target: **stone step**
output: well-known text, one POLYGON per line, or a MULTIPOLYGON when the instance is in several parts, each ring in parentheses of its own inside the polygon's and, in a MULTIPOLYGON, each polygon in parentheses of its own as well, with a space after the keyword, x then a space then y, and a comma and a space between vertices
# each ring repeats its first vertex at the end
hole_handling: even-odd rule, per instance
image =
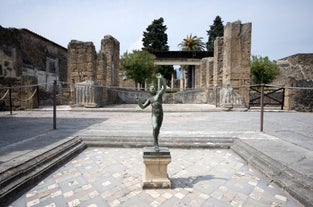
MULTIPOLYGON (((162 138, 159 142, 160 146, 163 146, 175 148, 230 148, 236 138, 232 137, 168 137, 162 138)), ((153 145, 153 138, 150 136, 93 136, 89 136, 83 135, 85 136, 81 136, 85 144, 89 147, 144 147, 153 145)))
MULTIPOLYGON (((297 169, 293 169, 291 165, 287 165, 278 159, 272 156, 267 155, 259 149, 255 148, 252 144, 243 140, 237 139, 231 147, 231 149, 239 155, 251 165, 257 169, 269 178, 270 182, 274 182, 289 193, 295 198, 299 201, 306 206, 313 206, 313 178, 307 174, 300 173, 297 169)), ((286 146, 280 142, 279 147, 287 149, 291 146, 286 146)), ((296 152, 296 149, 291 151, 296 152)), ((271 143, 274 145, 275 143, 271 143)))
POLYGON ((52 145, 50 149, 44 153, 40 153, 36 156, 26 160, 22 163, 17 165, 13 163, 14 161, 13 159, 11 166, 9 162, 6 164, 12 167, 6 169, 2 169, 0 173, 0 203, 7 203, 13 200, 20 194, 22 193, 38 180, 47 174, 50 170, 58 167, 62 164, 82 151, 87 147, 82 140, 77 137, 73 137, 73 138, 62 143, 57 145, 52 145))

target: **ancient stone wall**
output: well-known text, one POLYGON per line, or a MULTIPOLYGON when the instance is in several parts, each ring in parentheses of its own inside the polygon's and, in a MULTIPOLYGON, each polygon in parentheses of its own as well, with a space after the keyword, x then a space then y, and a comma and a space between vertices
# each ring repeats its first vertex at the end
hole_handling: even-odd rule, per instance
POLYGON ((250 66, 251 44, 251 34, 252 24, 250 23, 243 24, 239 21, 231 23, 227 23, 224 30, 223 63, 223 85, 224 87, 230 84, 230 86, 234 88, 236 93, 240 94, 244 99, 246 106, 248 105, 249 101, 249 88, 241 87, 250 84, 250 66), (241 88, 236 89, 240 86, 241 88))
POLYGON ((119 59, 120 47, 119 43, 116 39, 109 35, 106 35, 101 41, 101 49, 100 54, 104 54, 106 58, 107 63, 106 66, 106 80, 105 82, 106 86, 118 86, 119 82, 119 59))
POLYGON ((273 82, 273 84, 278 85, 284 85, 287 87, 285 91, 284 109, 286 110, 309 111, 313 112, 313 54, 297 54, 277 60, 277 64, 281 72, 281 73, 273 82), (312 89, 300 89, 304 87, 305 88, 312 88, 312 89))
MULTIPOLYGON (((208 94, 206 90, 207 89, 195 89, 197 90, 192 90, 175 93, 165 93, 163 96, 163 103, 166 104, 204 104, 208 103, 207 98, 208 100, 208 94)), ((148 92, 128 89, 122 88, 109 88, 108 91, 110 98, 108 101, 109 104, 136 104, 136 96, 140 97, 143 100, 147 99, 150 95, 148 92)))
POLYGON ((191 80, 191 88, 200 88, 201 86, 200 73, 201 75, 200 68, 202 66, 198 65, 195 65, 193 69, 191 69, 191 72, 194 73, 194 80, 191 80))
POLYGON ((200 84, 200 88, 214 87, 213 86, 213 74, 214 62, 214 58, 212 57, 208 57, 210 58, 205 58, 201 59, 200 72, 200 81, 199 79, 200 84))
POLYGON ((168 93, 164 94, 163 98, 163 102, 167 104, 204 104, 208 103, 208 94, 206 90, 207 89, 197 89, 193 90, 189 90, 181 92, 173 93, 168 93))
POLYGON ((68 44, 68 81, 71 86, 71 105, 80 105, 90 107, 103 106, 109 102, 108 98, 107 87, 114 86, 118 86, 119 82, 119 42, 109 34, 102 39, 100 52, 97 55, 93 42, 84 42, 73 40, 68 44))
POLYGON ((201 61, 200 70, 200 87, 210 88, 215 86, 216 90, 211 90, 208 100, 211 104, 210 100, 220 106, 226 105, 226 100, 234 103, 227 103, 229 105, 240 107, 248 107, 249 101, 249 87, 244 87, 250 85, 250 66, 251 44, 251 23, 241 24, 241 21, 231 23, 227 23, 224 29, 224 36, 216 38, 214 45, 214 58, 205 58, 201 61), (220 97, 220 100, 211 100, 215 97, 220 97), (218 96, 215 93, 223 93, 218 96), (227 96, 231 94, 231 98, 227 96))
POLYGON ((128 79, 124 73, 122 72, 120 72, 119 77, 119 87, 128 88, 135 88, 137 87, 135 81, 131 79, 128 79))
POLYGON ((290 77, 285 81, 286 85, 285 86, 287 87, 285 91, 284 109, 287 110, 293 110, 305 112, 313 112, 313 80, 297 80, 294 78, 290 77))
MULTIPOLYGON (((8 29, 2 28, 2 32, 11 34, 11 36, 6 39, 1 39, 2 43, 0 43, 2 48, 6 51, 10 50, 14 51, 12 55, 16 56, 16 66, 18 71, 17 76, 22 76, 22 68, 31 68, 46 71, 50 64, 50 62, 46 59, 55 60, 58 64, 58 71, 55 71, 55 68, 49 68, 52 70, 59 73, 58 76, 59 80, 63 81, 67 81, 67 51, 65 47, 60 46, 41 36, 26 29, 8 29)), ((46 72, 51 72, 50 70, 46 72)))
MULTIPOLYGON (((0 52, 2 59, 10 60, 14 57, 16 60, 14 63, 16 70, 9 74, 18 76, 22 74, 22 66, 28 75, 38 75, 37 79, 41 81, 42 77, 50 77, 54 80, 53 72, 58 73, 59 80, 67 82, 70 87, 69 95, 71 98, 71 104, 75 104, 77 96, 86 97, 75 92, 75 84, 86 84, 83 89, 79 86, 81 91, 88 92, 93 98, 88 100, 88 104, 95 101, 94 106, 100 106, 112 102, 107 88, 113 86, 134 87, 132 81, 125 81, 119 71, 119 43, 116 39, 109 35, 105 36, 101 41, 101 48, 98 55, 92 42, 71 41, 68 46, 68 54, 64 54, 64 48, 58 48, 56 44, 27 30, 10 30, 10 34, 4 33, 0 29, 0 36, 7 36, 14 35, 17 37, 9 39, 13 45, 21 39, 30 43, 25 45, 19 44, 14 47, 2 46, 0 52), (50 44, 41 45, 42 41, 50 44), (37 72, 42 70, 46 73, 37 72), (31 70, 35 70, 33 74, 31 70)), ((251 23, 246 24, 242 24, 238 22, 229 23, 225 26, 224 37, 217 38, 215 42, 214 58, 204 58, 199 66, 195 67, 192 83, 193 87, 203 90, 208 94, 203 99, 202 91, 195 90, 192 96, 195 103, 201 102, 205 99, 209 104, 210 100, 218 105, 222 105, 225 100, 219 97, 224 97, 237 103, 240 95, 246 104, 249 102, 249 88, 239 88, 250 83, 250 61, 251 39, 251 23), (211 92, 207 92, 207 89, 215 88, 211 92), (229 98, 223 93, 232 94, 229 98)), ((191 102, 184 99, 178 98, 174 102, 181 100, 181 102, 191 102)), ((6 67, 6 73, 8 73, 10 67, 6 67)), ((171 99, 175 100, 175 95, 171 95, 171 99)), ((6 63, 7 66, 14 65, 6 63)))
MULTIPOLYGON (((10 67, 14 73, 15 77, 22 77, 23 69, 25 68, 42 71, 58 73, 57 76, 59 80, 63 81, 67 81, 67 49, 41 36, 26 29, 4 28, 0 26, 0 59, 2 60, 5 58, 11 58, 13 62, 10 67), (58 64, 54 65, 54 60, 58 64), (48 69, 51 71, 45 71, 48 69)), ((0 70, 0 76, 4 76, 4 72, 2 69, 2 75, 0 70)), ((3 61, 0 61, 0 65, 4 65, 3 61)), ((11 75, 12 78, 12 74, 7 74, 11 75)))
POLYGON ((68 82, 71 83, 78 83, 86 81, 91 81, 95 80, 96 74, 96 61, 97 57, 95 47, 93 43, 91 42, 84 42, 73 40, 69 43, 68 48, 68 82))
POLYGON ((21 34, 21 31, 17 29, 11 28, 7 29, 0 26, 0 62, 1 68, 0 77, 9 78, 20 77, 22 74, 22 67, 23 63, 22 58, 21 34), (12 72, 14 74, 10 74, 6 73, 6 67, 10 68, 8 71, 12 72), (9 61, 9 64, 5 63, 9 61))
MULTIPOLYGON (((0 81, 6 85, 8 86, 8 85, 12 86, 11 91, 12 109, 15 110, 22 110, 36 108, 38 107, 38 93, 37 89, 38 89, 35 85, 37 84, 37 80, 35 77, 31 76, 22 76, 22 77, 18 79, 14 78, 7 78, 5 79, 0 77, 0 81), (30 86, 28 87, 19 87, 21 86, 30 86)), ((0 111, 9 110, 10 108, 10 104, 9 93, 8 89, 4 89, 6 90, 0 90, 0 98, 4 97, 3 99, 1 100, 0 101, 0 111), (5 93, 8 93, 5 97, 4 96, 5 93)))
POLYGON ((215 41, 214 42, 214 54, 213 73, 213 86, 217 87, 221 87, 223 84, 223 46, 224 44, 223 37, 217 37, 215 41))
POLYGON ((106 73, 107 69, 108 65, 107 67, 108 62, 105 54, 103 53, 99 53, 97 57, 96 80, 95 78, 96 84, 104 86, 106 84, 107 76, 110 75, 106 73))
MULTIPOLYGON (((59 80, 63 82, 67 82, 67 49, 33 32, 26 29, 4 28, 0 26, 0 87, 7 87, 9 82, 14 87, 27 86, 27 84, 42 84, 39 89, 45 92, 52 92, 52 80, 59 80)), ((23 103, 19 100, 27 100, 31 94, 27 91, 23 92, 15 93, 13 101, 14 108, 20 109, 36 107, 36 104, 23 103)), ((36 103, 38 102, 37 98, 33 95, 33 102, 36 103)))
POLYGON ((274 80, 274 84, 279 84, 284 85, 288 79, 288 77, 292 77, 296 80, 313 80, 313 54, 296 54, 291 56, 277 60, 276 62, 281 72, 281 74, 274 80))
MULTIPOLYGON (((26 29, 22 29, 21 31, 23 42, 21 46, 23 62, 23 70, 27 69, 26 68, 44 72, 44 73, 48 74, 50 73, 55 74, 54 80, 58 80, 63 82, 67 82, 67 49, 52 42, 26 29)), ((44 82, 38 81, 38 83, 46 83, 44 82)), ((35 77, 40 78, 35 75, 35 77)))
MULTIPOLYGON (((15 54, 7 55, 0 47, 0 77, 14 78, 18 77, 18 75, 20 72, 15 65, 15 63, 16 59, 15 54)), ((16 50, 12 49, 12 54, 14 50, 15 51, 16 50)))

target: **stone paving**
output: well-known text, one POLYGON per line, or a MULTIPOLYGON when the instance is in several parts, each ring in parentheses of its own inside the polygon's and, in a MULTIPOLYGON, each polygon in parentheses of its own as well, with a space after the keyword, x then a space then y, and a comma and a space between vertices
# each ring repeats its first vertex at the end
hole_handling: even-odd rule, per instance
POLYGON ((274 184, 267 182, 263 176, 251 168, 237 155, 233 151, 224 149, 171 149, 172 161, 168 167, 168 172, 172 185, 172 189, 143 190, 141 186, 144 168, 142 160, 142 149, 136 148, 87 148, 86 150, 47 177, 21 197, 12 203, 9 207, 20 207, 25 206, 29 207, 80 206, 92 207, 115 206, 210 206, 288 206, 302 206, 289 195, 274 184))
MULTIPOLYGON (((163 190, 142 190, 141 183, 143 174, 142 149, 88 148, 85 151, 46 178, 31 190, 26 190, 24 195, 10 205, 15 206, 76 206, 129 206, 302 206, 298 202, 272 183, 267 183, 265 178, 256 171, 252 170, 231 150, 172 149, 172 162, 169 166, 169 174, 173 184, 173 189, 163 190)), ((165 117, 160 136, 160 143, 168 137, 177 137, 189 139, 235 137, 241 140, 245 145, 238 145, 237 152, 242 150, 242 156, 258 169, 265 169, 264 173, 275 183, 279 183, 296 198, 307 206, 313 206, 312 197, 313 130, 312 125, 313 113, 281 112, 265 112, 264 134, 259 132, 259 112, 255 111, 243 112, 223 112, 206 105, 184 105, 165 105, 165 117), (246 145, 255 150, 249 152, 241 149, 246 145)), ((86 138, 96 136, 102 138, 111 137, 130 136, 151 137, 151 123, 149 111, 138 111, 135 105, 123 105, 114 107, 91 109, 63 108, 58 106, 57 117, 57 130, 52 130, 52 109, 41 109, 33 111, 19 111, 10 116, 7 112, 0 112, 0 169, 10 166, 17 161, 22 162, 27 158, 40 154, 43 150, 51 148, 71 137, 80 136, 86 138)))

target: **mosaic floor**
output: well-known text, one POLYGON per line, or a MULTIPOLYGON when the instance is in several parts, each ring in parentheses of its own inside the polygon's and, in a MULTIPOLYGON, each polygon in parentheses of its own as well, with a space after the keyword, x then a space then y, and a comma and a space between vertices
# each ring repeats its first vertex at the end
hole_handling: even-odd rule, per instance
POLYGON ((172 161, 168 167, 168 172, 172 185, 172 189, 143 190, 141 185, 144 169, 142 158, 142 149, 126 148, 87 148, 86 150, 47 177, 25 194, 10 205, 14 207, 48 207, 81 206, 92 207, 115 206, 199 206, 267 206, 277 207, 282 206, 291 207, 301 205, 285 192, 275 185, 268 183, 264 177, 252 169, 237 155, 230 150, 207 149, 171 149, 172 161))

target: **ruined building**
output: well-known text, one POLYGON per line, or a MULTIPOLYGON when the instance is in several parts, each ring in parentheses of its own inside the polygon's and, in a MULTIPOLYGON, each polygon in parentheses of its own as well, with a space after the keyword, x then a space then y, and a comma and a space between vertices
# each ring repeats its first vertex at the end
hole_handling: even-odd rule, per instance
POLYGON ((203 52, 192 51, 188 54, 184 53, 184 55, 176 51, 170 51, 163 54, 158 52, 153 52, 157 56, 155 64, 160 65, 181 65, 189 67, 181 67, 180 72, 180 87, 181 92, 173 94, 165 94, 164 99, 164 103, 207 103, 212 104, 230 109, 234 107, 239 108, 247 108, 249 103, 250 67, 251 43, 251 33, 252 23, 243 24, 239 21, 231 23, 227 23, 224 29, 224 36, 216 39, 214 43, 214 54, 203 52), (185 87, 192 90, 184 91, 185 87), (167 53, 168 57, 164 57, 167 53), (184 68, 188 68, 187 72, 184 68))
POLYGON ((209 91, 210 96, 218 100, 210 101, 216 103, 221 106, 231 106, 246 107, 249 103, 249 87, 244 87, 250 85, 250 66, 251 44, 251 34, 252 24, 250 23, 243 24, 239 21, 231 23, 227 23, 224 29, 224 37, 218 37, 214 43, 214 57, 204 58, 201 60, 201 64, 199 68, 198 77, 195 79, 199 81, 198 87, 203 88, 212 88, 209 91))
MULTIPOLYGON (((67 49, 33 32, 26 29, 4 28, 0 26, 0 87, 17 86, 15 87, 28 85, 41 84, 39 88, 43 93, 51 92, 52 88, 52 83, 54 80, 67 81, 67 49)), ((35 89, 31 87, 28 88, 16 89, 12 91, 14 100, 13 107, 21 109, 28 108, 33 108, 38 105, 37 98, 34 97, 28 101, 24 101, 31 97, 35 89)), ((4 99, 0 104, 4 109, 8 105, 8 101, 4 99)), ((0 98, 3 96, 5 91, 0 91, 0 98)))
POLYGON ((71 93, 71 105, 90 107, 102 106, 108 103, 107 87, 118 86, 119 84, 119 42, 109 34, 102 39, 100 52, 96 54, 95 45, 91 42, 84 42, 73 40, 68 44, 68 83, 70 83, 71 93))
MULTIPOLYGON (((101 49, 97 53, 93 42, 84 42, 73 40, 69 43, 67 49, 60 46, 28 30, 9 29, 5 33, 1 33, 1 45, 0 55, 3 61, 1 66, 0 77, 7 76, 15 77, 20 80, 20 77, 32 77, 32 83, 48 83, 53 80, 59 80, 59 83, 66 83, 68 90, 68 104, 74 106, 97 107, 108 104, 121 103, 135 103, 135 92, 119 88, 124 84, 119 81, 121 77, 119 73, 119 58, 120 52, 118 40, 109 35, 105 36, 101 41, 101 49)), ((194 65, 192 72, 189 76, 192 80, 192 86, 195 90, 172 94, 166 94, 164 97, 164 103, 206 103, 213 104, 224 107, 247 107, 249 100, 249 87, 241 87, 250 84, 250 62, 251 40, 251 23, 243 24, 239 21, 231 23, 227 23, 224 29, 224 37, 216 38, 213 56, 195 60, 195 64, 188 59, 186 61, 194 65)), ((44 90, 48 91, 52 89, 46 84, 44 90)), ((7 84, 2 81, 2 86, 7 84)), ((179 57, 179 61, 185 58, 179 57)), ((28 85, 21 82, 20 85, 28 85)))
POLYGON ((313 58, 313 54, 307 53, 309 54, 297 54, 293 55, 277 60, 277 64, 281 72, 281 73, 273 83, 277 85, 282 85, 286 87, 284 105, 284 109, 289 110, 305 111, 312 112, 313 110, 313 58))

